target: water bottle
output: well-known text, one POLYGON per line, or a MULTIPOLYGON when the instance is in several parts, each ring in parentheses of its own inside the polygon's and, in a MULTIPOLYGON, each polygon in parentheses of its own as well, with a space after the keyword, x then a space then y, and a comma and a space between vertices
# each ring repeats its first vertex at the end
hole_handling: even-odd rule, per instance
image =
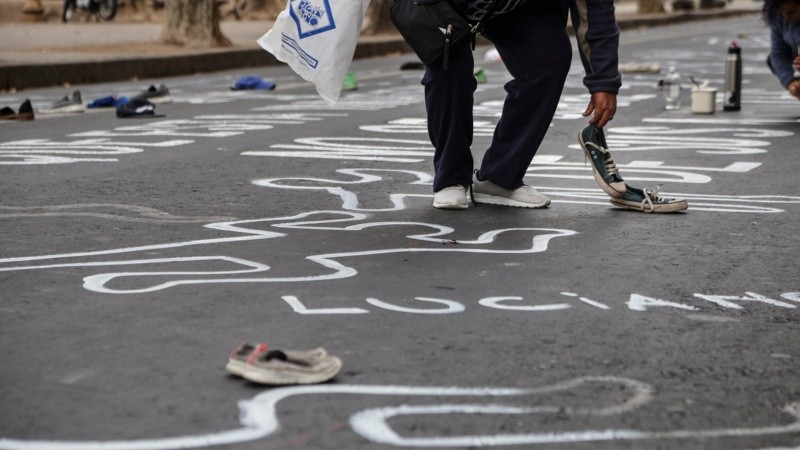
POLYGON ((741 49, 734 40, 730 46, 726 58, 724 82, 724 96, 723 109, 726 111, 737 111, 741 109, 741 86, 742 72, 741 49))
POLYGON ((677 72, 675 67, 671 66, 666 77, 663 82, 663 93, 665 104, 665 109, 670 110, 675 110, 680 108, 681 98, 681 93, 680 76, 677 72))

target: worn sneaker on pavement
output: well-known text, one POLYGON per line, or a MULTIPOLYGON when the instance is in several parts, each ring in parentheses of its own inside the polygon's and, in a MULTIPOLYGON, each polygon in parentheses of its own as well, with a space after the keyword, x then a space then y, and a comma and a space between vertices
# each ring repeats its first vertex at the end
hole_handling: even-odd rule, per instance
MULTIPOLYGON (((248 342, 244 341, 231 352, 225 369, 230 373, 237 376, 242 376, 246 370, 248 361, 255 354, 259 354, 268 350, 268 344, 262 343, 255 345, 248 342)), ((288 355, 295 359, 313 360, 320 359, 327 357, 327 353, 325 349, 320 347, 316 349, 305 351, 283 351, 288 355)))
POLYGON ((608 149, 603 130, 593 125, 589 125, 579 133, 579 142, 584 151, 586 156, 591 162, 595 180, 604 192, 613 198, 621 198, 625 195, 626 187, 625 183, 620 175, 608 149))
POLYGON ((473 177, 473 183, 471 189, 472 200, 477 204, 489 204, 525 208, 542 208, 546 207, 551 203, 550 199, 537 191, 531 186, 525 185, 513 190, 508 190, 496 185, 490 181, 480 181, 478 178, 478 171, 476 170, 473 177))
POLYGON ((260 345, 248 358, 242 377, 247 380, 258 383, 271 385, 310 384, 325 382, 336 376, 342 368, 342 362, 338 357, 327 355, 322 348, 305 352, 295 351, 270 350, 265 346, 260 345))
POLYGON ((152 103, 157 104, 172 103, 173 99, 168 88, 163 84, 161 84, 157 87, 152 85, 147 89, 132 97, 132 99, 140 99, 147 100, 152 103))
POLYGON ((624 196, 620 198, 613 198, 609 201, 614 205, 638 211, 652 213, 667 213, 681 211, 688 208, 688 202, 684 199, 659 197, 659 187, 642 189, 627 186, 624 196))
POLYGON ((16 112, 11 108, 7 106, 6 106, 1 109, 0 110, 0 120, 16 120, 16 112))
POLYGON ((31 103, 29 99, 26 99, 20 106, 18 114, 16 116, 16 120, 27 121, 34 120, 35 116, 33 108, 31 103))
POLYGON ((39 109, 39 113, 44 114, 80 113, 85 111, 85 108, 82 102, 80 90, 73 91, 72 97, 66 96, 48 107, 39 109))
POLYGON ((466 195, 466 188, 459 185, 447 187, 435 193, 434 192, 433 206, 438 209, 465 209, 468 207, 468 203, 466 195))

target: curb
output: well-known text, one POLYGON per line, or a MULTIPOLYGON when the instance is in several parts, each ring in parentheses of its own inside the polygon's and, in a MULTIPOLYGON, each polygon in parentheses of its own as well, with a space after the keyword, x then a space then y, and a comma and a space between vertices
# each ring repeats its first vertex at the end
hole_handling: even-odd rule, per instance
MULTIPOLYGON (((81 84, 118 81, 136 78, 140 79, 187 75, 240 68, 269 66, 281 64, 275 57, 261 48, 242 50, 219 50, 183 55, 126 58, 62 63, 13 65, 0 67, 0 89, 6 90, 54 86, 66 84, 81 84)), ((730 10, 728 11, 692 12, 677 14, 627 18, 618 21, 621 30, 625 30, 694 21, 743 16, 758 13, 753 10, 730 10)), ((382 56, 393 53, 411 53, 410 47, 399 36, 379 41, 366 39, 358 42, 353 59, 358 59, 382 56)))

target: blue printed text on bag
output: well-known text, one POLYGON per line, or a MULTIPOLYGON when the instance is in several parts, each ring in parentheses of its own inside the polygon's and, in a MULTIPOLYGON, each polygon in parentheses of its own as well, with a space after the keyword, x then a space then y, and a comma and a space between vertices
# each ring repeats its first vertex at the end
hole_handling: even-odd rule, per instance
POLYGON ((290 0, 290 14, 297 26, 299 38, 301 39, 321 33, 335 29, 336 27, 328 0, 290 0))

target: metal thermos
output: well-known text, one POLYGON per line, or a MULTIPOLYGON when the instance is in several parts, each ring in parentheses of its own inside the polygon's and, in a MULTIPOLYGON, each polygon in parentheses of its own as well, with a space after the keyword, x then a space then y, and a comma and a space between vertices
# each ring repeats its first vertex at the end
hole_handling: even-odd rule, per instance
POLYGON ((728 50, 726 58, 724 81, 724 98, 723 109, 726 111, 737 111, 741 109, 741 91, 742 71, 741 48, 733 41, 728 50))

